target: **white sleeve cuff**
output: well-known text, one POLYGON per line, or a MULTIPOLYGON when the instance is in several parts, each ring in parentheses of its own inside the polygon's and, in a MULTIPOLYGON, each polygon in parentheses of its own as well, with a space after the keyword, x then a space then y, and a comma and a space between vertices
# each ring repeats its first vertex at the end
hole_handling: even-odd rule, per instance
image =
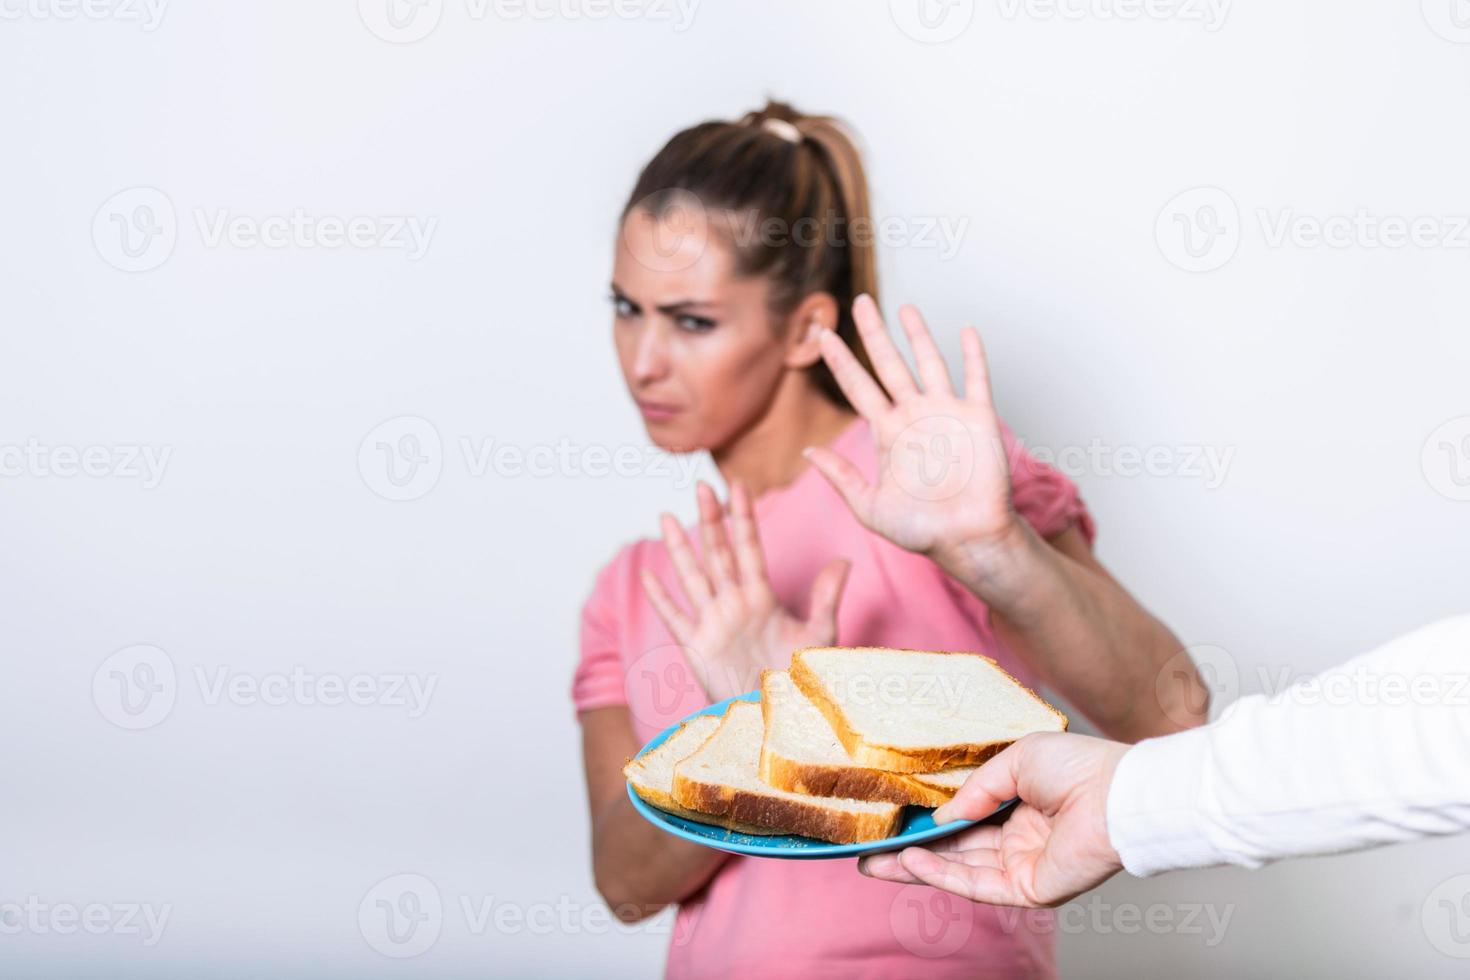
POLYGON ((1146 740, 1130 748, 1117 765, 1107 800, 1107 825, 1109 837, 1124 866, 1133 875, 1144 876, 1177 869, 1212 866, 1229 862, 1207 835, 1201 809, 1208 791, 1206 783, 1211 754, 1209 728, 1200 728, 1164 737, 1146 740))

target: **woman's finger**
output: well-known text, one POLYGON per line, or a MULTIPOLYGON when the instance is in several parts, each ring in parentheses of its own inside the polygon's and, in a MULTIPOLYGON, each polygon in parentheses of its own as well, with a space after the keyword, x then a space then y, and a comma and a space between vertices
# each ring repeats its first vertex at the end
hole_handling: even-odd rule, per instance
POLYGON ((843 393, 857 412, 875 425, 891 408, 887 397, 877 383, 842 340, 833 331, 823 330, 819 339, 819 348, 824 361, 829 368, 843 393))
POLYGON ((807 619, 808 627, 826 638, 828 644, 835 642, 837 634, 837 609, 851 566, 846 559, 838 559, 831 562, 820 571, 813 582, 807 619))
POLYGON ((650 570, 644 569, 641 576, 643 588, 656 613, 680 645, 686 646, 693 631, 693 625, 689 619, 668 594, 663 585, 650 570))
POLYGON ((971 325, 962 329, 961 340, 963 354, 965 387, 964 397, 968 400, 987 407, 993 411, 993 402, 988 371, 988 360, 978 330, 971 325))
POLYGON ((759 537, 758 526, 754 516, 753 506, 748 490, 743 481, 735 480, 731 489, 730 524, 737 564, 742 586, 748 590, 769 589, 769 581, 759 537))
POLYGON ((895 402, 918 394, 918 388, 905 361, 889 335, 877 305, 870 295, 864 294, 856 299, 853 306, 853 317, 868 357, 879 379, 895 402))
POLYGON ((812 464, 839 493, 862 525, 870 527, 870 503, 872 488, 857 467, 844 457, 825 447, 812 447, 805 450, 805 455, 812 464))
POLYGON ((718 593, 734 584, 736 577, 735 559, 731 552, 724 521, 725 517, 723 509, 712 487, 702 481, 696 485, 700 516, 700 528, 707 566, 711 569, 714 589, 718 593))
POLYGON ((702 569, 684 530, 672 515, 666 513, 661 516, 661 526, 665 543, 674 565, 681 586, 690 605, 697 611, 703 609, 711 600, 712 592, 709 582, 702 569))
POLYGON ((948 367, 919 311, 913 305, 903 305, 899 311, 899 320, 908 338, 925 392, 931 394, 954 394, 948 371, 948 367))

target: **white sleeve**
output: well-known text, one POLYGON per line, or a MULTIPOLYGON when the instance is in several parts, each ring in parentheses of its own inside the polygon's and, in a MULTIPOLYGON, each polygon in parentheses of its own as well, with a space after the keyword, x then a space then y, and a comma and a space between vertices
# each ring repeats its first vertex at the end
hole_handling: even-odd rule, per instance
POLYGON ((1430 625, 1274 695, 1242 697, 1215 724, 1137 744, 1125 754, 1116 771, 1107 802, 1108 833, 1127 870, 1136 875, 1223 864, 1255 867, 1280 858, 1337 852, 1470 830, 1470 615, 1430 625))

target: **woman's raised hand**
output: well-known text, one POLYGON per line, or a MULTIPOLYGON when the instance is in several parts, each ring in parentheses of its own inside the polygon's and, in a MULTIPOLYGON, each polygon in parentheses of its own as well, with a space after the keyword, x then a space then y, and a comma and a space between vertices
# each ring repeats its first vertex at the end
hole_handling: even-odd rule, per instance
POLYGON ((655 610, 686 653, 692 669, 711 700, 716 701, 757 688, 760 669, 786 667, 792 651, 801 647, 832 645, 836 639, 836 609, 850 566, 846 560, 834 560, 819 572, 812 586, 808 617, 800 620, 780 604, 770 586, 749 493, 739 480, 731 488, 728 526, 715 491, 701 481, 697 488, 704 561, 697 557, 685 532, 674 517, 665 513, 661 519, 662 532, 686 601, 682 608, 649 570, 643 571, 642 584, 655 610))
POLYGON ((947 549, 985 549, 1004 542, 1019 525, 1012 506, 1009 466, 991 396, 985 354, 977 330, 968 326, 962 333, 965 384, 963 394, 955 394, 945 363, 917 308, 902 306, 898 317, 909 339, 919 372, 917 382, 890 338, 875 302, 864 294, 853 304, 854 319, 878 381, 833 331, 821 336, 821 353, 851 405, 870 423, 880 457, 878 480, 871 485, 851 462, 825 447, 808 450, 809 459, 835 487, 863 525, 904 548, 941 559, 947 549))

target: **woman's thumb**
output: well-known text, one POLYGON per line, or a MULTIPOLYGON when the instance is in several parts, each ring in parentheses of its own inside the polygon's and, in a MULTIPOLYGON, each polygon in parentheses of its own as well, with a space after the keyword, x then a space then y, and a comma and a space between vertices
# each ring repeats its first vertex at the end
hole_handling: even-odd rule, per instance
POLYGON ((847 559, 837 559, 827 564, 818 574, 812 586, 809 613, 807 619, 808 626, 820 635, 827 637, 827 643, 836 642, 836 622, 837 609, 852 564, 847 559))

